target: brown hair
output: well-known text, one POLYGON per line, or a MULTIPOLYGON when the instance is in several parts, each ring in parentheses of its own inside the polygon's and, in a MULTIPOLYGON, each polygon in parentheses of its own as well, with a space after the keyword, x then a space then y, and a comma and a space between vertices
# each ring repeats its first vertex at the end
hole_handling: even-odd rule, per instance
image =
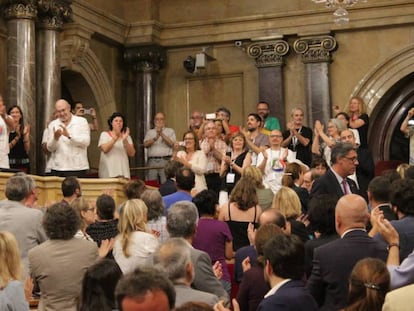
POLYGON ((375 258, 366 258, 357 262, 352 271, 349 282, 349 304, 345 309, 345 311, 361 310, 380 311, 382 310, 382 306, 384 302, 386 293, 390 290, 390 276, 386 265, 382 260, 375 258))
POLYGON ((299 179, 301 172, 302 174, 302 169, 301 165, 295 162, 291 162, 293 163, 288 163, 285 168, 284 173, 282 179, 282 185, 291 188, 293 188, 294 184, 294 181, 299 179))
POLYGON ((256 206, 258 203, 258 199, 254 182, 251 178, 245 177, 241 177, 241 179, 237 182, 230 195, 229 203, 235 202, 240 210, 244 210, 245 211, 252 207, 256 206))

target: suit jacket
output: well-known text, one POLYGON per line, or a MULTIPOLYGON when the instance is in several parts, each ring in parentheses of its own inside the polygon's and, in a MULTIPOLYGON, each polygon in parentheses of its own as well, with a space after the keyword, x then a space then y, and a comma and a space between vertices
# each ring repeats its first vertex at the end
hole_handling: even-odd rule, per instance
POLYGON ((179 307, 185 303, 194 301, 195 302, 202 302, 207 304, 213 307, 218 301, 219 301, 217 296, 213 294, 193 289, 193 288, 185 286, 186 285, 176 285, 174 286, 176 293, 176 298, 175 307, 179 307))
POLYGON ((313 298, 309 293, 304 286, 302 281, 298 280, 291 280, 281 286, 276 292, 276 293, 264 299, 260 304, 257 311, 309 311, 318 310, 317 304, 313 298))
POLYGON ((385 302, 384 302, 382 311, 411 311, 413 308, 412 302, 412 298, 414 294, 414 284, 413 284, 388 292, 385 298, 385 302))
POLYGON ((39 244, 47 240, 47 237, 43 229, 42 224, 43 214, 40 210, 29 208, 19 202, 7 200, 2 200, 0 203, 0 230, 8 231, 14 234, 18 243, 21 258, 24 265, 24 276, 28 275, 28 251, 39 244))
POLYGON ((96 243, 82 239, 73 238, 69 240, 49 240, 35 247, 29 251, 29 265, 32 278, 38 283, 41 293, 38 309, 40 311, 53 311, 57 310, 74 311, 78 310, 78 306, 84 273, 90 265, 94 264, 98 257, 98 250, 96 243))
POLYGON ((243 275, 244 275, 242 266, 242 262, 246 257, 250 257, 250 262, 255 262, 258 256, 255 248, 253 245, 249 245, 240 248, 236 251, 235 255, 234 272, 234 277, 236 282, 239 283, 242 281, 243 275))
POLYGON ((195 271, 195 276, 192 285, 193 288, 201 291, 210 293, 216 295, 220 300, 224 300, 226 304, 229 303, 229 297, 227 293, 220 282, 215 275, 212 269, 212 264, 211 259, 207 253, 203 251, 191 248, 191 258, 195 271))
POLYGON ((357 149, 358 162, 360 162, 356 168, 356 174, 358 182, 360 192, 368 202, 367 191, 369 183, 375 176, 375 167, 372 155, 369 149, 361 147, 357 149))
MULTIPOLYGON (((321 194, 332 194, 337 195, 338 199, 344 195, 343 189, 342 185, 339 184, 337 179, 335 175, 330 168, 326 173, 315 181, 312 186, 310 197, 321 194)), ((356 194, 360 194, 357 186, 355 182, 349 178, 346 178, 347 182, 352 193, 356 194)))
POLYGON ((369 257, 377 258, 386 261, 388 253, 386 248, 379 242, 369 237, 366 231, 360 230, 354 230, 347 233, 344 237, 319 247, 314 250, 313 267, 311 275, 307 283, 307 287, 312 295, 320 306, 320 310, 337 310, 345 307, 347 303, 348 283, 348 279, 354 266, 359 260, 369 257))

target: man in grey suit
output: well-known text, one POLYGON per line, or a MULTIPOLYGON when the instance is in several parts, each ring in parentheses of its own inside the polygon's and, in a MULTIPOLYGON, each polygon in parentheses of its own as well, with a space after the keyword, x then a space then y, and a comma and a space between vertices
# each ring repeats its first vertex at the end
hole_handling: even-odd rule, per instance
POLYGON ((196 231, 198 218, 198 212, 194 203, 186 201, 178 201, 169 208, 167 216, 167 229, 171 238, 176 237, 185 239, 190 247, 191 259, 193 265, 195 269, 195 274, 193 283, 191 284, 194 289, 214 294, 221 300, 224 300, 226 304, 229 303, 229 297, 222 285, 213 272, 211 259, 208 254, 200 250, 195 249, 191 246, 193 237, 196 231))
POLYGON ((164 272, 173 284, 176 292, 176 301, 175 306, 179 307, 183 304, 193 301, 206 303, 213 307, 218 302, 218 298, 216 295, 190 288, 194 278, 194 268, 191 259, 190 247, 184 239, 180 238, 170 238, 160 245, 154 254, 154 267, 159 269, 164 272))
POLYGON ((28 251, 39 244, 45 241, 47 238, 42 226, 42 221, 43 213, 39 210, 31 208, 25 206, 24 203, 30 193, 29 185, 24 176, 12 176, 7 180, 5 194, 8 199, 0 201, 0 230, 11 232, 16 238, 18 242, 20 253, 24 266, 24 275, 27 275, 28 269, 28 251))

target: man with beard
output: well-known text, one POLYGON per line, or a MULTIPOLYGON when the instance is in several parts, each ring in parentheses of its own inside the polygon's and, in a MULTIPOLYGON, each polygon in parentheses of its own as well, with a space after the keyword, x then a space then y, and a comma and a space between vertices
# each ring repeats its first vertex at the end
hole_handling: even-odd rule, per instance
POLYGON ((247 130, 241 130, 241 133, 245 136, 246 142, 249 148, 252 152, 252 165, 256 165, 257 161, 257 156, 270 145, 269 142, 269 137, 261 132, 262 119, 258 114, 254 113, 250 113, 248 116, 246 126, 247 124, 247 130))
POLYGON ((257 105, 257 114, 259 114, 262 119, 264 123, 263 128, 263 132, 265 132, 265 134, 271 133, 269 132, 276 129, 281 130, 279 120, 275 117, 270 117, 269 115, 270 111, 268 103, 264 101, 260 101, 257 105))

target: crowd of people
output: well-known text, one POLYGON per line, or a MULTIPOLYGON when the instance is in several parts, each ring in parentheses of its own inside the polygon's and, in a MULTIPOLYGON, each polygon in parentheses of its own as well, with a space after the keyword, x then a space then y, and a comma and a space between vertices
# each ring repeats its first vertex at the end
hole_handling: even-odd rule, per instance
MULTIPOLYGON (((255 112, 248 115, 245 129, 230 124, 231 111, 222 107, 206 119, 201 112, 193 112, 189 130, 183 136, 183 142, 176 141, 175 130, 165 127, 165 114, 155 114, 154 127, 145 136, 144 145, 148 150, 149 180, 158 179, 159 188, 148 186, 140 179, 130 179, 125 186, 126 201, 117 203, 107 192, 92 200, 83 197, 80 177, 86 172, 85 151, 90 139, 84 134, 97 128, 76 112, 71 114, 69 103, 61 99, 56 104, 56 119, 49 124, 45 145, 52 155, 51 173, 66 177, 62 182, 62 200, 49 206, 36 206, 37 193, 34 179, 22 172, 8 178, 5 191, 6 199, 0 202, 0 310, 29 310, 29 300, 39 296, 37 310, 217 310, 267 311, 274 310, 411 310, 410 297, 414 284, 414 166, 404 165, 374 177, 374 165, 367 143, 368 118, 361 98, 352 98, 346 112, 337 111, 334 119, 316 121, 313 130, 303 124, 304 112, 299 108, 293 109, 285 132, 276 117, 270 117, 269 104, 260 101, 255 112), (79 158, 69 159, 69 152, 75 152, 79 158), (53 156, 53 152, 60 153, 65 161, 53 156)), ((115 113, 108 118, 109 131, 100 135, 101 161, 100 177, 129 177, 128 157, 136 152, 123 114, 115 113)), ((29 126, 24 124, 21 111, 12 107, 9 118, 0 102, 3 124, 17 124, 12 144, 29 132, 29 126)))

